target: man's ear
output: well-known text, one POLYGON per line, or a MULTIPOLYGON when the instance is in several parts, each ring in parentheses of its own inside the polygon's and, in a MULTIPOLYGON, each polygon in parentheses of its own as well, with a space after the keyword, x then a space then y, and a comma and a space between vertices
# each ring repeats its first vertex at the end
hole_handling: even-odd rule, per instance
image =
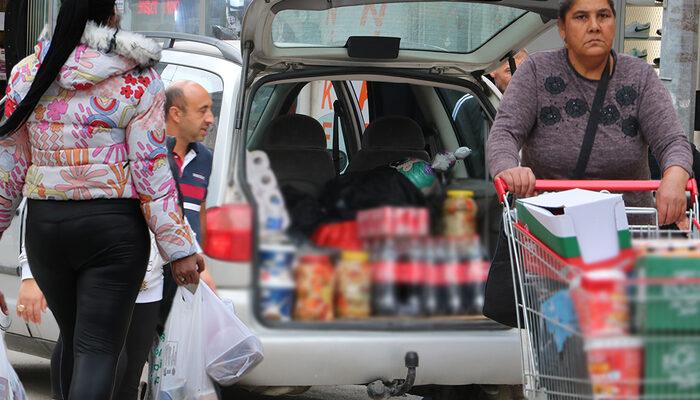
POLYGON ((177 123, 181 122, 180 121, 180 114, 181 112, 178 107, 174 106, 171 106, 168 110, 166 117, 166 119, 170 119, 177 123))

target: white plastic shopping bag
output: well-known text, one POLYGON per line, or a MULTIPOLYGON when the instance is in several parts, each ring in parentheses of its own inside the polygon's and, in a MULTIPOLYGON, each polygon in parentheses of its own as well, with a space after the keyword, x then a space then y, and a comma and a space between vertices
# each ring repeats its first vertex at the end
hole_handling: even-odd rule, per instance
POLYGON ((4 337, 4 331, 0 339, 0 400, 23 400, 27 399, 26 393, 17 375, 8 359, 4 337))
POLYGON ((260 341, 253 333, 236 315, 232 304, 221 299, 205 284, 201 283, 198 290, 202 296, 204 314, 203 318, 206 341, 206 371, 212 379, 224 386, 230 386, 237 382, 263 360, 263 350, 260 341))
POLYGON ((165 326, 164 332, 153 351, 149 372, 150 400, 214 400, 218 398, 212 380, 207 376, 205 359, 206 341, 203 318, 202 290, 200 285, 194 294, 185 287, 178 287, 170 313, 165 326))

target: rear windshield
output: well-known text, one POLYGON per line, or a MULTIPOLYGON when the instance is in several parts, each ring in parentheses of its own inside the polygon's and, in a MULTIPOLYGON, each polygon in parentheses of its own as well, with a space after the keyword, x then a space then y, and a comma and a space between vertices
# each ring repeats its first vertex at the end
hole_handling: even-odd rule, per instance
POLYGON ((343 47, 350 36, 384 36, 401 38, 401 49, 459 53, 469 53, 475 51, 502 30, 525 14, 523 10, 491 4, 470 4, 443 1, 444 2, 419 2, 341 7, 323 11, 305 10, 283 10, 274 18, 272 26, 272 36, 276 47, 343 47))

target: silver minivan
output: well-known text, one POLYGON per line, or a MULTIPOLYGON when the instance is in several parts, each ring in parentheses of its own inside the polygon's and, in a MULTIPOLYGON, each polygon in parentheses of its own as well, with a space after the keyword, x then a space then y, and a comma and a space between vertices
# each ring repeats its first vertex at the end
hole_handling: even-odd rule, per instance
MULTIPOLYGON (((207 143, 214 151, 214 167, 207 200, 207 227, 216 227, 217 243, 207 243, 207 265, 217 282, 220 296, 233 300, 238 315, 258 334, 264 346, 265 360, 240 383, 245 386, 268 393, 300 392, 311 386, 369 384, 369 392, 379 398, 384 393, 418 393, 436 399, 465 398, 465 393, 478 385, 502 396, 522 381, 521 356, 518 333, 481 316, 438 318, 373 318, 357 321, 293 322, 269 321, 261 312, 259 297, 261 227, 256 216, 260 210, 247 176, 246 151, 263 150, 276 119, 294 113, 313 117, 324 127, 326 146, 309 150, 307 143, 284 142, 285 163, 273 161, 272 170, 286 179, 305 179, 320 187, 368 157, 357 155, 371 150, 380 159, 383 151, 412 151, 400 134, 385 142, 383 148, 368 148, 369 141, 363 139, 365 128, 377 119, 390 115, 410 118, 421 127, 423 148, 430 155, 468 145, 473 153, 454 168, 445 181, 449 188, 474 190, 480 207, 481 235, 487 243, 499 227, 500 211, 488 178, 485 144, 501 95, 485 75, 555 24, 558 0, 447 1, 413 0, 253 0, 245 13, 240 44, 180 34, 148 33, 162 38, 165 46, 159 70, 166 83, 181 79, 202 81, 215 99, 218 127, 207 143), (344 163, 337 171, 322 171, 324 164, 316 161, 324 153, 329 157, 342 152, 344 163)), ((25 324, 16 315, 6 338, 11 349, 48 356, 58 333, 54 320, 47 318, 41 325, 25 324)), ((17 255, 24 230, 21 210, 0 243, 0 287, 14 311, 18 286, 17 255)))

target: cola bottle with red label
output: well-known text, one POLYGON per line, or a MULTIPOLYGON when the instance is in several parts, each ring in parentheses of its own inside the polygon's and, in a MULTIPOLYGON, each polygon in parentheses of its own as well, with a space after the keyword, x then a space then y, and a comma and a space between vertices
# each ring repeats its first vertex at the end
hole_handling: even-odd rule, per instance
POLYGON ((483 313, 485 290, 486 281, 487 281, 490 264, 485 258, 478 235, 469 244, 467 248, 468 260, 468 268, 465 281, 465 300, 469 306, 467 312, 472 315, 479 315, 483 313))
POLYGON ((439 316, 447 314, 447 289, 445 279, 445 262, 446 256, 444 247, 439 239, 428 239, 426 244, 425 259, 425 281, 423 293, 423 305, 426 314, 430 316, 439 316))
POLYGON ((473 262, 472 239, 464 239, 459 241, 458 246, 458 258, 461 282, 460 282, 462 297, 462 301, 466 309, 464 314, 472 314, 472 307, 475 294, 475 289, 470 282, 471 278, 473 262))
POLYGON ((372 304, 373 314, 377 316, 394 316, 398 314, 397 274, 398 258, 395 243, 393 239, 378 240, 372 259, 372 304))
POLYGON ((465 315, 467 311, 467 303, 464 294, 464 271, 463 264, 460 263, 459 250, 458 246, 459 242, 455 239, 448 239, 445 245, 445 253, 444 272, 446 292, 446 304, 447 310, 450 315, 465 315))
POLYGON ((422 298, 423 288, 423 248, 419 239, 407 239, 402 242, 399 259, 398 268, 398 281, 399 315, 404 316, 415 317, 423 314, 423 302, 422 298))

